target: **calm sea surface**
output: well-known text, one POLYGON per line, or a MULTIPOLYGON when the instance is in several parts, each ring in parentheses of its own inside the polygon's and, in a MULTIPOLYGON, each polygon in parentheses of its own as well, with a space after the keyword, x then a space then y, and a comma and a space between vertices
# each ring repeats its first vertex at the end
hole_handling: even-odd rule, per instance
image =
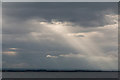
POLYGON ((3 72, 2 75, 3 78, 117 78, 118 76, 118 72, 3 72))

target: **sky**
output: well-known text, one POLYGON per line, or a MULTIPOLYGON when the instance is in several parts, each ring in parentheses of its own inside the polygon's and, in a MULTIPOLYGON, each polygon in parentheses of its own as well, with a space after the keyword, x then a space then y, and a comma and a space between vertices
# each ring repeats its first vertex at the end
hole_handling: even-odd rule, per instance
POLYGON ((119 2, 119 0, 73 0, 75 1, 71 0, 56 0, 58 1, 54 0, 2 0, 2 2, 119 2))
POLYGON ((118 68, 118 12, 117 3, 108 3, 110 2, 104 3, 78 3, 66 3, 47 3, 21 2, 15 3, 17 2, 8 2, 2 4, 2 40, 3 68, 18 69, 42 69, 69 70, 117 70, 118 68))

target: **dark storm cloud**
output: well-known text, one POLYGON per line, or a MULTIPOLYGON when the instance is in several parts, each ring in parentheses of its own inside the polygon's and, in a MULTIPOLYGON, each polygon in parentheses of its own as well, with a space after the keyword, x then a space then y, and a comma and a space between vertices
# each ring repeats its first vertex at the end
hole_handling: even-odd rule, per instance
POLYGON ((40 20, 38 19, 42 18, 48 21, 49 22, 51 22, 52 19, 55 19, 59 21, 69 21, 78 25, 86 26, 88 27, 93 26, 91 27, 96 26, 101 26, 106 25, 111 23, 107 22, 104 18, 104 15, 109 13, 109 11, 114 12, 111 14, 117 14, 117 3, 3 3, 3 16, 5 15, 15 18, 14 21, 19 20, 20 22, 23 21, 27 20, 32 19, 34 18, 40 20), (108 10, 108 13, 105 11, 108 10))
MULTIPOLYGON (((76 38, 80 40, 81 38, 85 38, 87 37, 85 33, 93 32, 95 36, 95 38, 93 36, 92 41, 94 39, 99 42, 93 42, 98 46, 102 43, 104 48, 105 49, 103 49, 106 53, 100 53, 102 54, 106 54, 108 51, 112 54, 114 55, 116 53, 111 53, 111 50, 116 51, 116 47, 115 49, 113 48, 115 44, 110 44, 115 41, 116 41, 116 36, 113 41, 112 37, 115 36, 115 32, 113 32, 111 28, 109 33, 106 31, 108 30, 104 29, 104 25, 110 24, 114 24, 109 21, 105 20, 105 15, 108 14, 113 14, 117 15, 117 3, 3 3, 3 28, 2 30, 3 34, 2 36, 3 40, 2 44, 3 52, 6 54, 3 54, 3 67, 6 68, 35 68, 56 69, 107 69, 117 69, 115 63, 116 65, 116 60, 115 60, 110 57, 110 59, 103 56, 102 59, 98 57, 94 56, 85 56, 77 55, 83 53, 81 47, 78 52, 70 43, 67 42, 72 41, 70 42, 74 44, 75 43, 71 39, 63 37, 66 33, 63 29, 63 34, 58 34, 47 27, 47 26, 51 25, 51 21, 54 19, 63 22, 62 24, 66 21, 73 23, 77 27, 73 27, 73 25, 69 25, 69 27, 72 31, 69 32, 76 38), (18 50, 12 50, 17 52, 16 53, 15 55, 11 53, 9 54, 4 52, 7 51, 11 51, 10 48, 18 48, 18 50), (44 21, 46 22, 45 26, 43 23, 43 25, 39 23, 40 21, 44 21), (109 44, 113 46, 113 47, 105 47, 109 44), (110 37, 109 39, 104 39, 110 34, 109 35, 110 37), (97 28, 99 28, 99 26, 103 26, 101 30, 97 28), (105 63, 107 63, 113 66, 112 67, 108 67, 110 66, 105 63), (96 37, 95 31, 96 32, 98 33, 96 37), (80 34, 76 34, 79 33, 83 33, 84 35, 80 34), (102 32, 104 35, 103 37, 101 34, 102 32), (107 41, 108 43, 107 45, 106 43, 107 41), (82 25, 83 27, 79 26, 82 25)), ((53 28, 56 28, 56 24, 52 24, 53 28)), ((74 45, 77 47, 83 46, 85 45, 74 45)), ((91 42, 85 42, 86 45, 90 43, 91 42)), ((92 42, 90 46, 91 48, 92 46, 92 42)), ((96 47, 92 47, 95 48, 96 50, 96 47)), ((87 51, 87 49, 84 50, 87 51)))

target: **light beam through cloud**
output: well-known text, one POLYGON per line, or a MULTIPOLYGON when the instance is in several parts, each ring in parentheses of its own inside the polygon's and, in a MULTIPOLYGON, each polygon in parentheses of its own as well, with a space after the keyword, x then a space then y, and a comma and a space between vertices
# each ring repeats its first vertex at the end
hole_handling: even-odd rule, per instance
POLYGON ((94 43, 87 38, 86 37, 82 38, 78 38, 73 36, 68 35, 70 32, 71 34, 69 27, 70 26, 65 25, 66 23, 59 22, 53 21, 51 22, 53 23, 41 22, 39 23, 45 26, 57 34, 63 37, 73 48, 79 52, 81 52, 81 50, 84 54, 92 56, 93 55, 101 55, 102 51, 101 53, 100 51, 95 45, 94 47, 94 43))

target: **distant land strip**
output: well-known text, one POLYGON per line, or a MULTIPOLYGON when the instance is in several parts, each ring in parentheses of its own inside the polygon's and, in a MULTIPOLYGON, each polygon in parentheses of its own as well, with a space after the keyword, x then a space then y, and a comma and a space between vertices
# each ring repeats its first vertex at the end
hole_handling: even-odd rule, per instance
POLYGON ((108 71, 96 70, 2 70, 2 72, 120 72, 120 71, 108 71))

